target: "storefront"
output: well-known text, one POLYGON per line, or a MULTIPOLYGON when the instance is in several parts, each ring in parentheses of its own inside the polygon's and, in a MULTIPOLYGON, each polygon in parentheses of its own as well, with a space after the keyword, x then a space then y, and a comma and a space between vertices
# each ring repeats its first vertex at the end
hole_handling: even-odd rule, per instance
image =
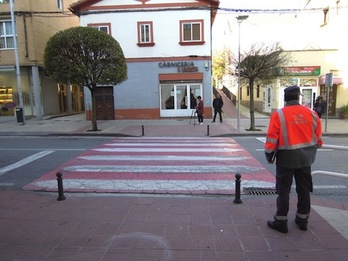
MULTIPOLYGON (((103 92, 107 97, 99 97, 99 100, 109 100, 109 96, 114 100, 108 104, 114 108, 114 117, 109 117, 109 119, 154 119, 176 117, 190 117, 196 105, 196 100, 198 96, 202 97, 204 104, 204 114, 205 118, 210 118, 212 110, 211 108, 212 98, 211 71, 208 60, 201 57, 193 60, 187 60, 187 58, 162 61, 165 59, 146 61, 133 60, 127 61, 128 73, 128 79, 117 86, 113 86, 113 95, 107 92, 103 92)), ((89 89, 85 88, 85 98, 87 119, 91 120, 91 97, 89 89)), ((102 106, 97 106, 97 120, 106 120, 105 116, 98 116, 98 111, 102 109, 102 106)), ((97 89, 105 89, 107 86, 101 86, 97 89)), ((98 93, 103 93, 99 90, 98 93)))
POLYGON ((278 108, 284 107, 284 88, 295 85, 299 86, 301 90, 302 96, 300 96, 300 104, 312 109, 316 98, 319 94, 319 80, 318 78, 320 74, 320 66, 299 66, 297 67, 289 67, 285 68, 285 74, 290 77, 285 78, 285 77, 278 80, 279 89, 278 96, 278 108))
MULTIPOLYGON (((22 66, 20 69, 20 80, 23 103, 23 111, 25 116, 34 117, 35 115, 38 119, 42 119, 42 115, 56 115, 64 113, 80 112, 84 110, 84 101, 82 88, 75 85, 69 85, 59 84, 45 74, 42 68, 36 66, 28 67, 22 66)), ((17 85, 18 85, 15 68, 13 66, 9 67, 0 67, 0 116, 15 116, 15 108, 20 106, 18 89, 17 85)))

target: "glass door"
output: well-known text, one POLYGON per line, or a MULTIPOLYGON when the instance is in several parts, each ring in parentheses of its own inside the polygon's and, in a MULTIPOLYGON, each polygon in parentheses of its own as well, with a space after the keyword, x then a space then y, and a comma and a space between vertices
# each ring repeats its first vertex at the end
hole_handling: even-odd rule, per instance
POLYGON ((161 103, 160 113, 161 117, 189 117, 192 111, 196 106, 196 102, 197 96, 201 96, 202 90, 201 91, 202 85, 200 84, 161 84, 160 87, 160 105, 161 103))
POLYGON ((186 110, 188 106, 187 91, 187 85, 177 85, 176 88, 176 97, 177 109, 182 110, 186 110))

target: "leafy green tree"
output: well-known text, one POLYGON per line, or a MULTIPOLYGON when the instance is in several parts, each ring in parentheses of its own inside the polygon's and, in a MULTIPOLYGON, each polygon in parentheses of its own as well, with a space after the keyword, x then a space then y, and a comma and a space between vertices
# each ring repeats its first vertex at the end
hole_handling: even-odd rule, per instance
POLYGON ((214 52, 212 59, 212 74, 214 79, 215 79, 221 80, 225 74, 233 74, 231 69, 232 69, 230 65, 232 64, 231 59, 233 55, 230 50, 225 48, 225 49, 217 51, 214 52))
MULTIPOLYGON (((279 68, 286 66, 290 62, 291 58, 289 53, 284 52, 278 43, 268 46, 264 44, 257 45, 253 45, 250 50, 243 54, 241 58, 240 67, 240 77, 241 81, 246 82, 248 86, 250 95, 250 131, 255 131, 254 100, 254 85, 256 81, 264 82, 265 83, 270 82, 279 76, 279 68)), ((238 62, 236 62, 237 66, 238 69, 238 62)))
POLYGON ((90 91, 92 99, 92 130, 97 131, 96 107, 95 92, 98 85, 115 85, 120 83, 127 79, 127 64, 122 50, 118 42, 111 36, 94 28, 88 27, 74 27, 59 32, 52 36, 47 43, 44 53, 44 64, 46 72, 54 79, 58 82, 76 84, 87 87, 90 91))

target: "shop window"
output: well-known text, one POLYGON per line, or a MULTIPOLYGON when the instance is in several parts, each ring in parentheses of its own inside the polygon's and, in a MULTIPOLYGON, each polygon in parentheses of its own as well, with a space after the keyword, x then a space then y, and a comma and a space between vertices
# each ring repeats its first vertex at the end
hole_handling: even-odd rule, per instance
POLYGON ((162 85, 161 90, 161 108, 162 110, 169 109, 174 109, 174 85, 162 85))
POLYGON ((202 86, 199 84, 190 84, 192 85, 184 84, 162 84, 160 88, 161 92, 161 110, 181 110, 194 109, 197 104, 196 97, 201 96, 202 94, 202 86))
POLYGON ((98 30, 106 33, 110 35, 111 33, 111 24, 109 23, 100 23, 96 24, 89 24, 86 26, 91 27, 98 29, 98 30))
POLYGON ((0 87, 0 115, 3 116, 7 116, 14 115, 14 109, 15 105, 13 97, 13 92, 12 87, 0 87))
POLYGON ((204 44, 203 25, 203 20, 192 20, 188 21, 180 21, 180 44, 183 45, 200 45, 204 44))
POLYGON ((138 22, 137 26, 138 28, 138 41, 137 45, 141 47, 155 46, 154 40, 153 33, 153 22, 138 22))
POLYGON ((14 47, 14 34, 12 29, 12 25, 11 21, 0 21, 0 41, 1 49, 13 49, 14 47))

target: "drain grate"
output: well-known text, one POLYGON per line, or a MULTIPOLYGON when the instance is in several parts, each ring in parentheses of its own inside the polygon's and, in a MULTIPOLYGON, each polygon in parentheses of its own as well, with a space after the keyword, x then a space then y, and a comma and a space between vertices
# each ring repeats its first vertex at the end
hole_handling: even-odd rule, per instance
POLYGON ((254 188, 244 188, 244 193, 247 195, 276 195, 276 190, 273 188, 258 188, 252 187, 254 188))

